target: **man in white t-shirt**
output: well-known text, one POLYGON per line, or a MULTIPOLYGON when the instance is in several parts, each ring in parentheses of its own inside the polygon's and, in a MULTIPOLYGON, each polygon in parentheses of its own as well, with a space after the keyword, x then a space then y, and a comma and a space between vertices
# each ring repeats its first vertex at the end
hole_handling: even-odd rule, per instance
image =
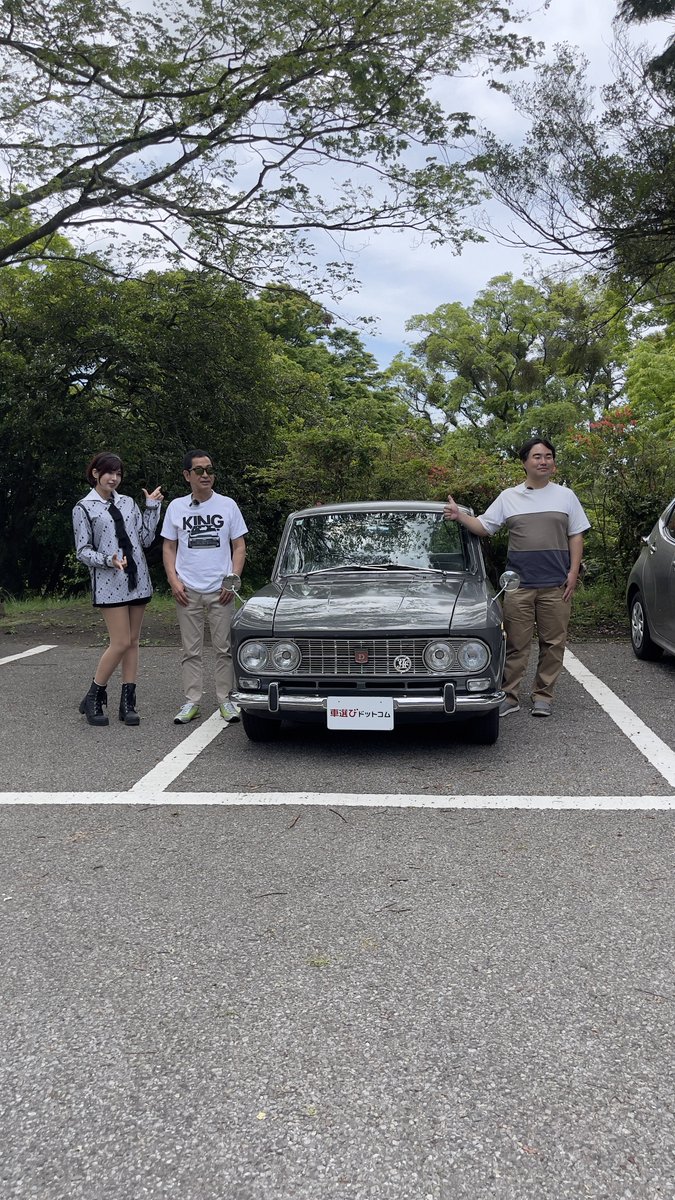
POLYGON ((504 490, 480 517, 461 512, 451 495, 444 511, 446 518, 457 521, 479 537, 495 534, 505 523, 509 531, 507 567, 516 571, 521 581, 518 590, 503 594, 503 611, 507 642, 503 686, 506 696, 500 708, 502 718, 520 710, 519 692, 528 663, 535 624, 539 642, 539 656, 532 694, 532 716, 543 717, 551 716, 553 689, 562 668, 573 594, 577 586, 583 551, 583 534, 590 524, 578 499, 572 491, 551 481, 556 470, 555 447, 545 439, 534 436, 518 450, 526 476, 525 483, 504 490))
POLYGON ((239 721, 239 710, 231 699, 233 675, 230 641, 230 629, 233 612, 233 592, 223 586, 223 579, 232 574, 241 575, 246 557, 245 538, 247 528, 239 508, 233 500, 213 491, 214 471, 210 455, 200 449, 186 453, 183 464, 183 475, 191 490, 189 495, 175 499, 168 506, 162 528, 164 568, 176 603, 182 646, 182 676, 185 702, 174 719, 175 724, 188 723, 200 715, 200 705, 203 689, 203 649, 205 618, 208 622, 216 658, 215 675, 216 692, 221 715, 227 721, 239 721))

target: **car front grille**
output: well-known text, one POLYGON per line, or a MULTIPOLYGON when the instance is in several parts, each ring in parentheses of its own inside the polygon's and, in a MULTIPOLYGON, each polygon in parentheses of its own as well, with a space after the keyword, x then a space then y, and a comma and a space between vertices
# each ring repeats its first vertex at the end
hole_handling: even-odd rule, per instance
POLYGON ((302 654, 302 661, 297 673, 312 676, 326 676, 359 677, 378 676, 423 675, 428 677, 431 673, 423 662, 422 652, 430 639, 404 638, 360 639, 346 639, 312 638, 295 640, 302 654), (412 663, 412 667, 405 671, 397 671, 394 666, 396 658, 408 658, 412 663), (356 663, 356 652, 368 653, 368 662, 356 663))
MULTIPOLYGON (((302 659, 297 669, 289 673, 289 678, 354 678, 385 677, 408 679, 415 676, 430 679, 439 678, 438 673, 429 670, 423 662, 423 651, 430 641, 438 640, 430 637, 392 638, 311 638, 293 637, 293 641, 301 651, 302 659), (367 652, 367 663, 356 662, 357 652, 367 652), (396 659, 410 660, 410 666, 403 662, 397 670, 396 659)), ((455 648, 453 659, 444 674, 472 674, 459 664, 455 648)), ((279 671, 269 667, 254 673, 279 676, 279 671)), ((260 639, 270 645, 279 639, 260 639)), ((456 648, 463 643, 457 639, 456 648)), ((449 641, 453 646, 453 639, 442 639, 449 641)))

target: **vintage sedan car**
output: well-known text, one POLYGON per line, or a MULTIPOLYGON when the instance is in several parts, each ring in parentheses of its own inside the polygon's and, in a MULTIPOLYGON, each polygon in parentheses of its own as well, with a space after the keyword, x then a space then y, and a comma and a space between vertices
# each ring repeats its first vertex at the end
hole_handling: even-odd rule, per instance
POLYGON ((392 729, 404 722, 462 722, 471 741, 487 744, 497 741, 505 644, 501 607, 487 577, 479 539, 443 516, 443 505, 437 502, 389 501, 314 506, 291 514, 286 522, 270 583, 247 600, 235 616, 232 627, 236 703, 241 707, 243 727, 251 741, 269 740, 279 732, 283 720, 312 721, 333 729, 392 729))
POLYGON ((641 552, 629 575, 626 596, 630 620, 630 633, 633 650, 639 659, 657 660, 665 650, 675 654, 675 499, 673 499, 661 515, 648 536, 644 537, 641 552))

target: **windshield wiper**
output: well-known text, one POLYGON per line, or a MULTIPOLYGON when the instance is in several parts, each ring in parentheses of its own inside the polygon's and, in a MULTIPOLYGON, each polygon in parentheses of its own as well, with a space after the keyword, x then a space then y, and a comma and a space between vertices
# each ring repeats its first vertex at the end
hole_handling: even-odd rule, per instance
POLYGON ((397 570, 409 572, 418 572, 422 571, 427 573, 446 574, 444 570, 427 566, 417 566, 409 564, 403 564, 391 561, 379 561, 368 564, 347 563, 337 566, 317 569, 309 571, 297 572, 305 578, 316 575, 346 571, 376 571, 383 572, 397 570))
POLYGON ((378 566, 350 563, 332 567, 322 568, 300 572, 304 578, 319 574, 322 574, 353 570, 356 571, 369 571, 384 568, 380 568, 379 563, 378 566))
POLYGON ((405 564, 390 561, 374 563, 374 568, 384 570, 421 571, 437 573, 444 573, 438 569, 430 566, 405 564))

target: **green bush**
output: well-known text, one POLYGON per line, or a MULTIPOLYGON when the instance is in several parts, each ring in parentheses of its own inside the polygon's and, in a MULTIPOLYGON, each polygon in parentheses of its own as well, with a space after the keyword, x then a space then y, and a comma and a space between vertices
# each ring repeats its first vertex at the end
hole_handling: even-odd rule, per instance
POLYGON ((604 581, 599 581, 589 585, 580 585, 576 593, 573 604, 570 631, 573 637, 623 636, 628 634, 628 618, 623 587, 604 581))

